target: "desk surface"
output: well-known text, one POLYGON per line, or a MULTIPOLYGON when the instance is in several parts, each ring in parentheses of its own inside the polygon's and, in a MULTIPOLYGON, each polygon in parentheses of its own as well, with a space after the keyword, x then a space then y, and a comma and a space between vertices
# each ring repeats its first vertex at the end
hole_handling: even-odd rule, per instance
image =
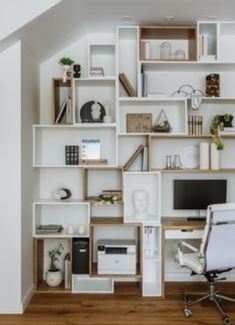
POLYGON ((179 217, 163 217, 162 220, 162 226, 163 230, 175 230, 179 229, 190 230, 200 230, 204 229, 205 225, 205 221, 188 221, 187 218, 179 217))

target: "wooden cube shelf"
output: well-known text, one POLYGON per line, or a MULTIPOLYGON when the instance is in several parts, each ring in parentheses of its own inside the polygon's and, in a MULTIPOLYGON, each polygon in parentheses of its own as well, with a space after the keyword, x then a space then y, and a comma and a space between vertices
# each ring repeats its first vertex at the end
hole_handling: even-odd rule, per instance
MULTIPOLYGON (((197 30, 196 26, 141 26, 140 29, 140 56, 141 60, 161 60, 159 50, 161 43, 166 41, 171 43, 172 49, 172 53, 177 50, 184 50, 185 54, 185 58, 181 61, 197 61, 197 30), (151 57, 147 59, 145 55, 144 46, 144 42, 150 41, 151 51, 151 57)), ((167 61, 176 61, 179 59, 171 58, 167 61)))

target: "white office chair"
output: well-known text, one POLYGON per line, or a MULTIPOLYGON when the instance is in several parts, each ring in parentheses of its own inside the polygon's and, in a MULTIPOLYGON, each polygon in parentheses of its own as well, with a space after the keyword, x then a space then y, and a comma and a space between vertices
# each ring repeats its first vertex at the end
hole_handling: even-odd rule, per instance
POLYGON ((214 302, 223 316, 224 324, 230 325, 231 323, 230 319, 222 308, 219 301, 224 300, 235 302, 235 299, 230 298, 220 294, 215 288, 215 282, 219 280, 225 280, 225 278, 218 279, 217 275, 231 270, 235 268, 235 203, 230 204, 221 204, 208 206, 206 224, 200 249, 198 249, 185 242, 181 242, 178 246, 178 257, 180 265, 188 267, 192 271, 192 275, 195 274, 204 275, 209 283, 209 290, 206 294, 194 293, 190 295, 202 295, 198 300, 191 302, 189 298, 190 294, 185 294, 185 304, 184 313, 187 318, 192 315, 190 307, 207 299, 214 302), (186 250, 191 252, 189 253, 184 251, 186 250))

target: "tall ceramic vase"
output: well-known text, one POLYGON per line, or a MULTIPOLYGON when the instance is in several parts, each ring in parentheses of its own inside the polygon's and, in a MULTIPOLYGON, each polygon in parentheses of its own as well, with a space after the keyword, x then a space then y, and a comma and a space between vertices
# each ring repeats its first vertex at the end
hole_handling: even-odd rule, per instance
POLYGON ((63 74, 63 82, 66 83, 67 79, 67 73, 70 68, 70 66, 68 65, 63 65, 62 67, 64 71, 63 74))
POLYGON ((210 162, 211 168, 212 170, 216 170, 220 169, 220 150, 218 150, 215 144, 216 143, 212 143, 210 147, 210 162))

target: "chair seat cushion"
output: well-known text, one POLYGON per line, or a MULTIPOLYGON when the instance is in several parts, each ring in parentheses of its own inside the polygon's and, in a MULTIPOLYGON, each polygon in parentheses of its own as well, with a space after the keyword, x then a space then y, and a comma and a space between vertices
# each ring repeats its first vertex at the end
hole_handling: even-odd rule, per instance
POLYGON ((187 267, 194 271, 195 273, 199 274, 203 274, 205 269, 204 260, 201 258, 200 257, 198 253, 184 253, 183 256, 183 264, 187 267))

